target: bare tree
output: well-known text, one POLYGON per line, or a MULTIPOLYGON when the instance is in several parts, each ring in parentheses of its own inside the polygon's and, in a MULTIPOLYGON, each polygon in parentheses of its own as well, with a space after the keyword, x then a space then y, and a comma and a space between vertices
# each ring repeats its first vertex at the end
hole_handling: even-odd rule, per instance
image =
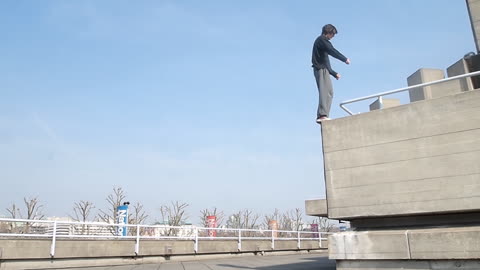
MULTIPOLYGON (((15 203, 12 203, 11 207, 6 209, 12 219, 22 218, 22 216, 20 210, 16 205, 15 203)), ((15 222, 10 222, 9 225, 9 232, 13 233, 17 233, 17 227, 15 222)))
MULTIPOLYGON (((138 202, 132 206, 129 211, 128 223, 131 224, 143 224, 148 217, 148 214, 145 213, 144 206, 140 203, 138 202)), ((137 234, 137 227, 130 227, 128 231, 129 235, 133 236, 137 234)), ((140 234, 143 235, 145 231, 145 228, 140 228, 140 234)))
POLYGON ((75 221, 84 222, 88 221, 88 219, 92 211, 95 207, 93 203, 94 202, 80 200, 82 201, 76 202, 74 203, 73 210, 74 212, 74 216, 69 216, 75 221))
MULTIPOLYGON (((74 216, 70 215, 71 218, 75 221, 81 222, 85 222, 89 220, 88 219, 93 209, 95 208, 93 203, 89 201, 84 201, 82 200, 78 202, 75 202, 73 207, 74 215, 74 216)), ((82 223, 81 228, 81 234, 89 234, 89 226, 82 223)))
POLYGON ((22 216, 20 210, 16 205, 15 203, 12 203, 11 207, 6 209, 12 219, 22 218, 22 216))
MULTIPOLYGON (((259 218, 258 214, 253 213, 253 211, 248 209, 244 209, 237 212, 230 216, 229 220, 227 222, 227 227, 231 228, 250 229, 257 229, 258 227, 257 223, 259 218)), ((250 234, 250 231, 249 233, 246 234, 250 234)))
POLYGON ((99 212, 98 216, 99 220, 108 223, 116 223, 117 221, 117 210, 118 206, 120 206, 125 199, 126 195, 124 191, 121 187, 114 187, 113 189, 113 193, 109 194, 106 199, 108 203, 108 208, 104 210, 100 209, 99 208, 99 212))
POLYGON ((217 227, 219 227, 222 225, 224 218, 224 212, 219 210, 215 207, 212 209, 207 209, 201 210, 200 221, 201 219, 201 225, 204 227, 208 227, 208 222, 207 217, 210 216, 215 216, 216 218, 217 227))
POLYGON ((281 215, 278 209, 275 209, 273 213, 269 215, 265 215, 264 218, 263 226, 267 229, 271 229, 270 226, 272 221, 276 221, 278 225, 278 222, 280 222, 281 215))
POLYGON ((188 217, 185 211, 185 210, 189 205, 186 203, 177 201, 173 202, 172 200, 171 205, 172 206, 166 205, 161 205, 160 210, 163 221, 168 223, 168 225, 173 226, 179 226, 181 225, 185 222, 188 217))
POLYGON ((334 226, 328 218, 320 218, 319 227, 319 231, 324 232, 328 232, 333 230, 334 226))
MULTIPOLYGON (((41 204, 40 203, 38 197, 28 198, 24 197, 24 202, 26 209, 26 219, 31 220, 35 220, 42 219, 44 218, 44 214, 42 212, 43 205, 41 204)), ((29 222, 28 221, 25 225, 25 232, 29 234, 33 226, 33 229, 35 224, 36 223, 29 222)))
POLYGON ((133 205, 133 211, 129 211, 129 224, 143 224, 148 217, 148 214, 145 213, 144 207, 141 203, 137 202, 137 203, 133 205))
POLYGON ((24 197, 24 201, 27 213, 27 219, 31 220, 42 219, 44 218, 44 214, 42 214, 42 211, 43 205, 41 205, 38 199, 38 197, 28 198, 24 197))
POLYGON ((328 218, 320 217, 321 218, 317 218, 313 219, 311 223, 314 224, 318 224, 318 230, 321 232, 329 232, 333 230, 334 229, 334 225, 328 218))
POLYGON ((296 209, 289 211, 288 211, 282 216, 281 227, 282 230, 297 231, 301 230, 303 226, 303 217, 302 219, 303 214, 301 209, 300 208, 296 208, 296 209))

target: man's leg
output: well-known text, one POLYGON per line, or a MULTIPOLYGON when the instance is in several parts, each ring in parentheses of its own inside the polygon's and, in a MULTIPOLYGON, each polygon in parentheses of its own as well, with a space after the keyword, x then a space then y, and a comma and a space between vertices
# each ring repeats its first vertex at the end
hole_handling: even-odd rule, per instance
POLYGON ((317 119, 323 116, 328 117, 330 110, 333 97, 333 89, 330 77, 330 75, 326 69, 321 69, 319 70, 314 70, 314 75, 317 83, 317 87, 319 92, 319 103, 317 113, 317 119))

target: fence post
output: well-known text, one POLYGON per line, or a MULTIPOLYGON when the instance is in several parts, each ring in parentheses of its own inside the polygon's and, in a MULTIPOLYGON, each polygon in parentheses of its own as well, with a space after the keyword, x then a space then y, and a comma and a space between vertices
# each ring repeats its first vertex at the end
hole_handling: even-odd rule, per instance
POLYGON ((322 248, 322 233, 320 232, 318 233, 319 239, 319 248, 322 248))
POLYGON ((239 229, 238 232, 238 251, 240 252, 242 249, 242 244, 241 233, 241 229, 239 229))
POLYGON ((139 252, 139 248, 140 234, 140 226, 141 225, 137 224, 136 229, 136 240, 135 249, 135 253, 138 257, 139 252))
POLYGON ((297 231, 297 248, 300 249, 301 248, 300 231, 297 231))
POLYGON ((53 257, 54 257, 55 253, 56 239, 57 223, 57 221, 54 221, 53 225, 52 240, 50 252, 50 256, 53 257))
POLYGON ((274 234, 274 230, 272 230, 271 233, 271 249, 274 250, 275 248, 275 243, 274 234))
POLYGON ((197 253, 198 253, 198 229, 199 228, 195 227, 194 234, 194 252, 197 253))

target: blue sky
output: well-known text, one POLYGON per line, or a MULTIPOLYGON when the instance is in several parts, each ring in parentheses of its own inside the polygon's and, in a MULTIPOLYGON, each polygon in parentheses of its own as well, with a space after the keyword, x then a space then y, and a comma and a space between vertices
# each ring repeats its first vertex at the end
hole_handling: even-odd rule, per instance
MULTIPOLYGON (((352 60, 351 66, 332 60, 333 67, 343 78, 334 82, 335 95, 331 115, 334 119, 347 115, 337 107, 341 101, 405 86, 407 77, 421 67, 445 69, 475 48, 465 1, 438 0, 296 1, 114 1, 11 1, 0 2, 0 180, 0 216, 12 202, 20 203, 23 197, 39 196, 48 215, 65 216, 70 213, 74 202, 80 200, 93 201, 99 209, 105 207, 105 198, 115 185, 124 187, 130 201, 144 204, 153 220, 159 216, 159 206, 179 199, 190 204, 188 211, 193 223, 198 219, 200 209, 217 207, 227 214, 246 208, 253 209, 260 214, 304 207, 304 199, 324 197, 324 190, 320 132, 315 120, 318 97, 310 62, 312 45, 325 23, 333 23, 340 32, 332 41, 335 47, 352 60)), ((351 107, 354 112, 366 111, 371 100, 351 107)))

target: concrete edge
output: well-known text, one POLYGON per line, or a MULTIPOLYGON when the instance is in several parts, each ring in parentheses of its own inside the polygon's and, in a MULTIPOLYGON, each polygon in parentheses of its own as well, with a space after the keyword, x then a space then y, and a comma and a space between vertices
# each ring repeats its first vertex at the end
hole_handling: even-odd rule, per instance
POLYGON ((175 262, 219 259, 228 258, 256 256, 280 256, 287 255, 310 254, 328 255, 327 249, 313 249, 309 250, 298 250, 276 251, 266 251, 235 253, 205 254, 180 255, 166 256, 125 257, 95 258, 50 259, 14 260, 0 260, 0 270, 21 269, 49 269, 68 268, 91 267, 103 267, 129 265, 153 264, 157 264, 169 262, 175 262))

